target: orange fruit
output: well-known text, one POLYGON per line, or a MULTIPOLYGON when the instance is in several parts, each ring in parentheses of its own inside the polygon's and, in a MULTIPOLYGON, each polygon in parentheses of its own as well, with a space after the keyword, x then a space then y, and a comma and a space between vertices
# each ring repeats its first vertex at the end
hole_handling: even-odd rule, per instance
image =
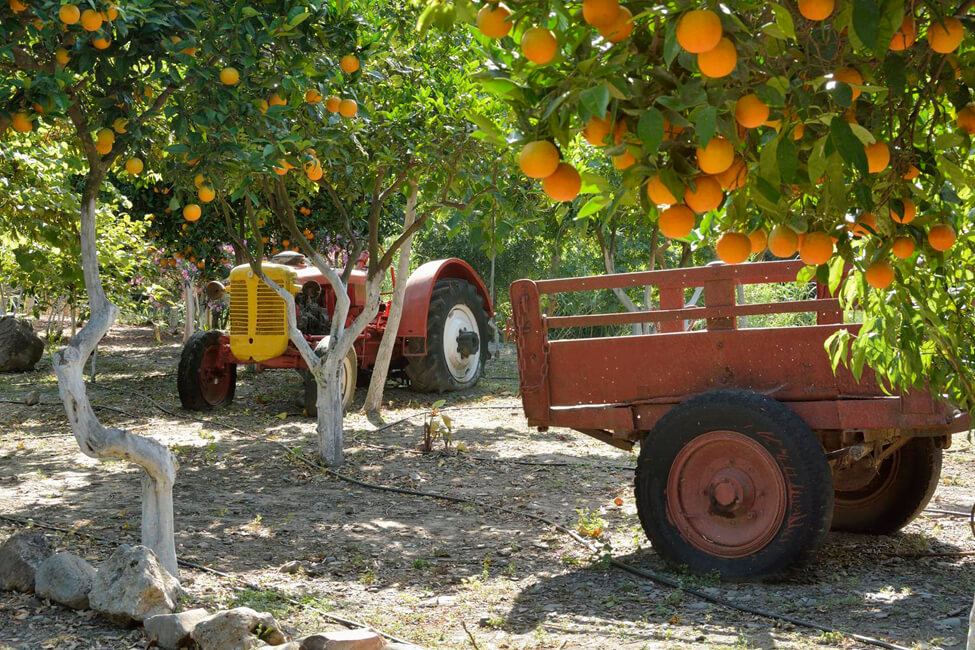
POLYGON ((305 94, 305 99, 306 103, 317 104, 321 102, 323 98, 321 92, 316 89, 308 89, 305 94))
POLYGON ((355 116, 358 110, 358 106, 356 101, 352 99, 342 99, 339 105, 339 114, 347 118, 355 116))
POLYGON ((910 237, 906 236, 897 236, 892 243, 892 253, 900 259, 906 259, 913 255, 915 248, 914 240, 910 237))
POLYGON ((589 143, 597 147, 606 145, 605 140, 614 126, 609 112, 607 112, 604 118, 599 118, 594 116, 590 118, 583 130, 583 136, 589 143))
POLYGON ((287 100, 281 97, 279 93, 275 92, 268 98, 268 102, 269 106, 282 106, 287 105, 287 100))
POLYGON ((968 105, 959 110, 956 119, 958 126, 970 135, 975 134, 975 110, 972 105, 968 105))
POLYGON ((627 169, 636 163, 636 159, 628 149, 621 154, 612 157, 612 162, 615 168, 621 170, 627 169))
POLYGON ((545 140, 526 143, 519 156, 519 164, 524 174, 531 178, 545 178, 555 172, 559 165, 560 159, 559 151, 552 142, 545 140))
POLYGON ((617 498, 614 499, 614 504, 617 506, 622 506, 624 502, 622 498, 617 497, 617 498))
POLYGON ((202 203, 208 203, 214 200, 215 196, 215 192, 210 186, 206 185, 201 185, 198 191, 198 197, 202 203))
POLYGON ((936 224, 931 227, 928 232, 928 244, 935 250, 942 252, 949 250, 954 244, 956 240, 956 233, 952 226, 948 224, 936 224))
POLYGON ((8 4, 11 10, 15 13, 21 13, 27 9, 27 5, 23 3, 18 0, 9 0, 8 4))
POLYGON ((112 127, 115 132, 119 134, 123 134, 127 132, 128 120, 122 117, 120 117, 113 120, 112 127))
POLYGON ((114 143, 115 139, 115 133, 113 129, 106 128, 102 128, 97 131, 96 136, 96 141, 103 142, 114 143))
POLYGON ((57 48, 55 51, 55 58, 58 64, 62 66, 67 65, 70 61, 70 54, 66 49, 62 48, 57 48))
POLYGON ((737 64, 737 52, 732 41, 726 37, 722 37, 717 46, 708 51, 697 55, 697 62, 702 75, 711 78, 721 78, 730 74, 735 68, 737 64))
POLYGON ((826 19, 833 13, 835 6, 835 0, 798 0, 798 7, 800 14, 808 20, 817 21, 821 21, 826 19))
POLYGON ((477 15, 476 24, 481 33, 490 38, 502 38, 512 31, 513 23, 507 20, 511 13, 509 8, 502 3, 495 5, 487 4, 481 8, 477 15))
POLYGON ((202 185, 206 183, 206 177, 201 173, 194 176, 194 182, 195 186, 199 189, 202 185))
POLYGON ((929 44, 934 51, 943 54, 948 54, 956 50, 963 40, 965 33, 964 27, 959 19, 954 17, 951 17, 939 22, 932 23, 928 28, 927 37, 929 44))
POLYGON ((733 191, 743 187, 747 180, 748 174, 748 167, 744 158, 740 155, 736 155, 733 163, 729 168, 715 177, 725 191, 733 191))
POLYGON ((808 265, 817 266, 824 264, 829 261, 834 252, 834 245, 832 239, 828 233, 821 231, 808 232, 803 238, 799 246, 799 255, 801 260, 808 265))
POLYGON ((903 175, 903 179, 908 180, 913 180, 917 178, 920 174, 920 170, 916 166, 910 165, 907 171, 903 175))
POLYGON ((672 205, 678 202, 676 198, 667 186, 663 182, 659 174, 656 174, 648 179, 646 189, 648 197, 654 205, 672 205))
POLYGON ((59 8, 58 13, 59 18, 65 25, 73 25, 79 22, 81 15, 79 8, 73 4, 64 4, 59 8))
POLYGON ((756 128, 764 124, 769 119, 770 109, 755 93, 750 93, 739 98, 735 105, 735 117, 737 122, 742 126, 746 128, 756 128))
POLYGON ((573 200, 577 197, 581 188, 581 178, 579 174, 573 166, 564 162, 559 164, 555 172, 550 175, 543 180, 543 189, 548 196, 554 200, 564 202, 573 200))
POLYGON ((905 15, 901 25, 891 38, 889 49, 893 51, 903 51, 912 46, 916 39, 917 31, 916 23, 911 15, 905 15))
POLYGON ((621 42, 630 36, 634 28, 631 11, 625 7, 620 7, 619 11, 615 20, 609 26, 598 28, 602 37, 614 43, 621 42))
POLYGON ((125 164, 125 169, 129 174, 133 175, 137 175, 141 173, 144 168, 144 164, 142 160, 137 157, 134 157, 127 160, 125 164))
POLYGON ((258 101, 258 105, 259 109, 262 114, 266 114, 267 110, 269 109, 269 105, 267 101, 262 99, 258 101))
POLYGON ((107 21, 113 21, 118 18, 119 12, 117 6, 113 3, 109 5, 109 6, 105 14, 107 21))
POLYGON ((332 113, 338 113, 339 111, 341 100, 339 97, 332 95, 327 98, 325 104, 328 111, 332 113))
POLYGON ((864 272, 864 277, 868 285, 876 289, 886 289, 893 281, 895 277, 893 266, 887 260, 878 260, 870 265, 864 272))
POLYGON ((691 53, 698 54, 709 51, 715 48, 721 40, 723 32, 720 17, 715 12, 705 9, 688 11, 681 17, 676 30, 677 41, 682 48, 691 53))
POLYGON ((82 26, 86 31, 93 32, 99 30, 103 23, 103 19, 100 13, 91 9, 87 9, 81 13, 80 21, 82 26))
POLYGON ((862 92, 857 86, 863 85, 864 80, 859 71, 851 67, 846 67, 835 71, 833 75, 834 81, 846 83, 851 86, 852 94, 852 100, 855 102, 862 92))
POLYGON ((719 258, 724 262, 728 264, 737 264, 746 261, 752 251, 752 243, 748 235, 738 232, 725 232, 718 240, 716 246, 716 251, 719 258))
POLYGON ((903 215, 898 214, 893 205, 890 206, 890 215, 891 219, 898 223, 907 224, 914 220, 916 213, 916 207, 913 201, 909 198, 904 198, 900 200, 903 202, 903 215))
POLYGON ((799 243, 798 237, 794 230, 788 226, 784 225, 777 225, 772 230, 768 236, 767 244, 769 249, 775 257, 784 258, 790 257, 796 253, 798 249, 799 243))
POLYGON ((97 140, 95 146, 95 148, 98 153, 102 155, 106 155, 110 153, 113 147, 113 142, 106 140, 97 140))
POLYGON ((239 82, 240 76, 238 70, 232 67, 225 67, 220 71, 219 76, 220 80, 224 85, 233 86, 239 82))
POLYGON ((97 37, 92 39, 92 43, 95 48, 99 50, 105 50, 109 48, 111 44, 111 40, 105 37, 97 37))
POLYGON ((556 56, 558 49, 558 42, 554 33, 550 30, 544 27, 534 27, 527 30, 524 34, 521 41, 521 47, 523 55, 529 60, 539 65, 543 65, 552 61, 556 56))
POLYGON ((705 147, 698 147, 696 151, 699 169, 708 174, 719 174, 728 170, 732 165, 735 158, 735 154, 733 144, 728 140, 721 136, 715 136, 709 141, 705 147))
POLYGON ((23 133, 32 131, 33 127, 33 124, 28 115, 23 112, 18 112, 13 114, 11 121, 11 126, 15 131, 23 133))
POLYGON ((889 148, 885 142, 879 141, 865 147, 865 150, 868 162, 868 168, 870 173, 878 173, 886 169, 890 162, 890 153, 889 148))
POLYGON ((660 233, 669 238, 673 239, 686 237, 693 229, 695 221, 695 215, 693 211, 685 205, 679 204, 663 210, 660 214, 658 220, 658 226, 660 233))
POLYGON ((684 201, 687 205, 697 213, 702 214, 719 207, 724 199, 724 195, 719 182, 710 176, 704 175, 699 175, 693 179, 694 189, 688 187, 685 192, 684 201))
POLYGON ((762 252, 766 249, 768 241, 768 234, 764 228, 760 228, 748 235, 750 241, 752 254, 757 254, 762 252))
POLYGON ((619 0, 583 0, 582 12, 584 20, 589 24, 597 28, 607 27, 613 24, 617 19, 620 9, 619 0))
POLYGON ((848 226, 854 238, 868 237, 877 231, 876 217, 871 213, 864 211, 856 221, 848 226))
POLYGON ((359 70, 360 66, 359 60, 353 55, 347 54, 340 59, 340 68, 348 74, 352 74, 359 70))
MULTIPOLYGON (((318 160, 313 160, 305 163, 304 168, 307 178, 312 181, 316 181, 322 178, 323 174, 323 168, 318 160)), ((303 214, 309 214, 310 212, 303 214)))
POLYGON ((184 207, 182 212, 183 216, 186 221, 193 222, 197 221, 200 217, 202 212, 200 206, 197 204, 189 204, 184 207))
POLYGON ((671 140, 675 138, 684 131, 684 127, 672 124, 667 118, 664 118, 664 140, 671 140))

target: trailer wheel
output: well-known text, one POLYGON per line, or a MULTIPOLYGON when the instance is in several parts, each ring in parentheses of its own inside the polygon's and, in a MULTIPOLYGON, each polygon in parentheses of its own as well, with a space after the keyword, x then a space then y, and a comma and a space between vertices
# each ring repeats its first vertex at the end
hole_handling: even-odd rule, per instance
POLYGON ((859 463, 834 474, 835 499, 832 530, 871 534, 891 534, 901 529, 913 520, 927 505, 938 486, 942 464, 942 450, 937 447, 933 438, 913 438, 883 461, 877 470, 859 463))
POLYGON ((822 447, 805 422, 783 404, 757 393, 734 390, 718 390, 696 396, 672 408, 645 437, 641 448, 635 483, 637 509, 644 529, 655 550, 669 563, 702 574, 717 572, 725 580, 774 578, 820 545, 830 527, 833 505, 832 475, 822 447))
MULTIPOLYGON (((343 412, 347 411, 352 405, 357 384, 358 369, 356 353, 354 347, 349 350, 343 362, 340 372, 340 380, 342 384, 342 404, 343 412)), ((310 417, 317 417, 317 382, 309 370, 301 370, 304 386, 304 407, 306 414, 310 417)))
POLYGON ((232 402, 235 391, 237 365, 230 363, 220 364, 220 353, 222 332, 213 330, 195 332, 184 346, 178 367, 177 386, 181 403, 184 409, 197 411, 210 409, 227 405, 232 402))
POLYGON ((474 286, 463 280, 443 279, 436 282, 430 301, 427 324, 427 354, 422 357, 410 357, 406 369, 414 390, 421 392, 440 392, 461 390, 474 386, 479 379, 488 356, 488 317, 481 297, 474 286))

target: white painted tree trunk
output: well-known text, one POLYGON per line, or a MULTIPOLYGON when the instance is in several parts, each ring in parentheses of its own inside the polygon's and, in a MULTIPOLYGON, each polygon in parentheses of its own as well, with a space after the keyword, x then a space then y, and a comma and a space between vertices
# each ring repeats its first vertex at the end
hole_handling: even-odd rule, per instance
MULTIPOLYGON (((368 413, 378 412, 381 408, 382 399, 401 318, 406 285, 409 274, 413 235, 411 233, 404 242, 400 250, 396 274, 397 282, 392 296, 387 324, 381 340, 362 411, 368 413)), ((411 180, 411 186, 405 209, 403 231, 406 233, 415 220, 415 211, 417 200, 417 184, 411 180)))
POLYGON ((83 193, 81 211, 81 242, 82 264, 91 313, 88 321, 67 346, 53 355, 53 364, 58 380, 59 392, 75 437, 82 452, 91 458, 116 458, 137 464, 144 469, 142 484, 142 543, 154 551, 162 565, 174 576, 178 576, 174 537, 173 499, 172 492, 178 466, 174 455, 166 446, 151 438, 135 435, 125 430, 105 427, 99 422, 88 399, 83 373, 85 362, 118 317, 119 309, 106 298, 99 274, 96 244, 95 210, 97 192, 103 176, 90 173, 83 193))
POLYGON ((185 317, 183 339, 184 345, 195 332, 196 314, 196 301, 194 291, 191 283, 186 282, 183 287, 185 311, 185 317))

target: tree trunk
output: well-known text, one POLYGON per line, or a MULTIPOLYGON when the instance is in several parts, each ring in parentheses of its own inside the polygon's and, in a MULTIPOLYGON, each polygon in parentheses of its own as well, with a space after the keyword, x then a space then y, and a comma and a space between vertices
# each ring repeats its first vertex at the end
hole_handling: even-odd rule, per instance
POLYGON ((143 468, 142 523, 142 542, 156 553, 161 564, 174 576, 178 577, 174 537, 173 503, 172 492, 178 466, 174 455, 166 446, 153 439, 132 434, 127 431, 103 426, 96 417, 87 396, 83 374, 85 362, 117 318, 120 309, 106 299, 98 270, 95 217, 96 197, 104 174, 91 171, 87 179, 82 197, 80 234, 83 271, 91 312, 89 320, 67 346, 53 355, 53 365, 58 378, 59 392, 75 437, 82 452, 93 458, 115 458, 135 463, 143 468))
MULTIPOLYGON (((363 411, 370 414, 380 410, 391 359, 393 353, 401 319, 406 285, 409 274, 413 235, 411 233, 400 248, 396 275, 397 281, 391 301, 387 324, 381 340, 364 404, 363 411)), ((412 180, 405 210, 403 230, 406 233, 414 221, 417 198, 417 184, 412 180)))
MULTIPOLYGON (((604 267, 607 274, 615 274, 614 253, 615 245, 611 242, 608 246, 601 229, 597 224, 596 231, 597 239, 601 250, 604 267)), ((622 288, 614 288, 611 290, 627 311, 632 312, 641 311, 635 303, 626 293, 622 288)), ((645 324, 637 323, 632 324, 632 334, 638 335, 650 332, 645 332, 645 324)))
POLYGON ((330 467, 338 467, 344 463, 344 417, 342 401, 342 384, 340 377, 343 356, 327 355, 323 360, 320 372, 323 380, 317 381, 317 396, 316 401, 317 415, 318 452, 321 459, 330 467))
POLYGON ((185 322, 184 326, 183 343, 185 344, 195 332, 195 322, 196 316, 195 311, 196 303, 193 289, 191 283, 187 282, 184 286, 185 322))

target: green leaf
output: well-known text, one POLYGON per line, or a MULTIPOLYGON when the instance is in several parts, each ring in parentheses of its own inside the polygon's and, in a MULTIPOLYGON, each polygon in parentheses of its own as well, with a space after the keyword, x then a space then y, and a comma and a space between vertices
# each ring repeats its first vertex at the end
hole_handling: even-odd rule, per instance
POLYGON ((780 141, 776 150, 776 157, 779 173, 781 183, 790 184, 794 181, 798 165, 798 152, 796 144, 791 134, 783 131, 780 141))
POLYGON ((810 182, 817 183, 818 179, 822 177, 825 172, 826 166, 826 162, 825 147, 828 140, 828 134, 818 140, 811 151, 807 163, 807 168, 810 182))
POLYGON ((880 8, 875 0, 853 0, 852 24, 856 34, 866 48, 876 52, 879 45, 886 49, 886 44, 879 44, 878 37, 880 14, 880 8))
POLYGON ((651 107, 642 113, 637 124, 637 134, 642 142, 645 151, 653 153, 657 150, 664 137, 664 116, 658 109, 651 107))
POLYGON ((716 131, 717 121, 717 107, 709 105, 697 111, 694 117, 696 139, 699 145, 703 147, 712 139, 716 131))
POLYGON ((840 155, 846 163, 852 165, 865 176, 869 173, 867 159, 863 144, 855 135, 847 122, 839 116, 833 116, 830 127, 830 136, 833 143, 840 155))
POLYGON ((775 24, 784 35, 792 39, 796 39, 795 27, 791 13, 784 7, 778 4, 772 4, 771 7, 775 15, 775 24))
POLYGON ((846 262, 841 255, 835 255, 829 262, 829 267, 828 286, 830 294, 835 295, 843 278, 846 264, 846 262))
POLYGON ((596 194, 587 201, 579 211, 575 217, 576 220, 583 219, 594 214, 606 206, 610 202, 611 198, 603 194, 596 194))
POLYGON ((592 117, 603 118, 606 114, 610 99, 610 94, 608 88, 604 85, 600 85, 595 87, 584 90, 579 94, 580 106, 580 115, 584 121, 592 117))

